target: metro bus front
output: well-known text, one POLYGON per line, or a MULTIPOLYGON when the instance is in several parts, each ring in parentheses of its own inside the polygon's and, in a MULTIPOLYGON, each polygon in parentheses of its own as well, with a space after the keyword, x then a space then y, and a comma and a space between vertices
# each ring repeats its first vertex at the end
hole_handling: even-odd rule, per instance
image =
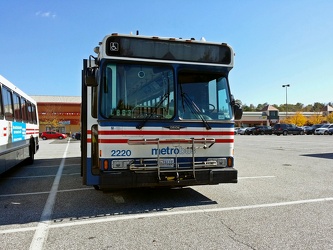
POLYGON ((88 137, 88 143, 91 148, 91 159, 87 159, 91 174, 87 179, 87 184, 97 186, 103 189, 167 186, 174 187, 179 186, 200 185, 237 182, 237 171, 234 167, 233 153, 234 149, 234 110, 232 97, 229 90, 228 77, 229 67, 222 67, 186 64, 138 62, 119 61, 102 59, 100 63, 98 77, 98 123, 92 125, 88 137))

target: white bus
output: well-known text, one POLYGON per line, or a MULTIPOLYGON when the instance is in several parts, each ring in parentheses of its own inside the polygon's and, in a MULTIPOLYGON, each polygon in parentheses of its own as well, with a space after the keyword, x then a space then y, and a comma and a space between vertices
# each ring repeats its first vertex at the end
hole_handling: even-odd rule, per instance
POLYGON ((32 164, 34 160, 34 155, 37 151, 39 147, 38 143, 39 129, 37 106, 36 102, 30 97, 2 76, 0 74, 0 174, 8 170, 24 160, 27 159, 28 163, 32 164))
POLYGON ((237 182, 237 171, 234 167, 234 121, 241 118, 242 111, 231 94, 229 86, 228 75, 234 64, 234 52, 228 44, 202 41, 132 35, 111 34, 106 36, 95 50, 96 55, 83 60, 82 81, 82 101, 81 120, 82 134, 81 143, 83 183, 99 189, 107 189, 149 187, 175 187, 237 182))

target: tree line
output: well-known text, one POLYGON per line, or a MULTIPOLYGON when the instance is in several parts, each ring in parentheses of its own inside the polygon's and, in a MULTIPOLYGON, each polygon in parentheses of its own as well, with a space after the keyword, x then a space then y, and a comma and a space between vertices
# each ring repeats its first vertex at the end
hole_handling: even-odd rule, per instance
MULTIPOLYGON (((285 111, 292 112, 319 112, 327 105, 331 105, 329 106, 333 107, 333 102, 330 102, 326 104, 325 103, 315 102, 316 103, 312 104, 305 105, 301 103, 291 104, 281 104, 279 105, 275 104, 271 104, 271 106, 273 106, 279 110, 281 112, 287 112, 285 111)), ((253 112, 258 111, 262 111, 262 109, 268 105, 270 105, 267 103, 259 104, 256 106, 252 104, 248 105, 243 103, 239 100, 236 101, 242 105, 242 110, 246 112, 251 111, 253 112)))
MULTIPOLYGON (((281 112, 295 112, 295 115, 290 115, 284 119, 279 121, 282 123, 287 123, 294 124, 298 126, 302 126, 309 125, 327 123, 333 123, 333 112, 324 117, 321 112, 326 105, 333 107, 333 102, 325 103, 316 102, 313 104, 305 105, 301 103, 291 104, 281 104, 279 105, 275 104, 271 105, 278 109, 281 112), (311 117, 305 117, 301 112, 315 112, 311 117)), ((267 103, 262 104, 258 104, 256 107, 252 104, 248 105, 242 104, 243 111, 247 112, 260 112, 265 107, 270 104, 267 103)), ((237 101, 240 103, 241 105, 241 101, 237 101)))

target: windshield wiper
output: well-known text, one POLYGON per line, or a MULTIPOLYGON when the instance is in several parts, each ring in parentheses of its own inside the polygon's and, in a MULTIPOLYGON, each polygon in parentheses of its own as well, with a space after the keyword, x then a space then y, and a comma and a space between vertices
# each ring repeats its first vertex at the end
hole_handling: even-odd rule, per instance
POLYGON ((182 92, 181 94, 182 100, 183 109, 185 110, 184 104, 184 100, 186 105, 187 105, 193 115, 194 114, 197 118, 201 119, 205 126, 208 131, 209 129, 210 131, 211 127, 205 118, 204 115, 200 109, 195 103, 186 93, 182 92))
POLYGON ((149 113, 145 118, 140 124, 136 126, 137 129, 141 129, 145 124, 147 121, 151 119, 154 114, 156 114, 158 109, 169 96, 169 93, 165 93, 167 94, 164 94, 160 101, 152 108, 154 109, 153 112, 149 113))

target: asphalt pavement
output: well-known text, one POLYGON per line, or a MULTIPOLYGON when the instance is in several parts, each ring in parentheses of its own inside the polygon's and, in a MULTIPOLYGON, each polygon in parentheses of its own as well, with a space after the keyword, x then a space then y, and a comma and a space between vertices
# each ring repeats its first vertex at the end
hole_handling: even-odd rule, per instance
POLYGON ((126 190, 104 193, 83 185, 80 173, 80 141, 70 139, 40 141, 40 148, 33 165, 21 165, 0 177, 0 249, 146 249, 303 249, 333 249, 333 136, 276 136, 272 135, 258 136, 247 136, 235 135, 235 165, 239 172, 239 182, 235 184, 224 184, 209 186, 199 186, 176 189, 148 189, 126 190))

